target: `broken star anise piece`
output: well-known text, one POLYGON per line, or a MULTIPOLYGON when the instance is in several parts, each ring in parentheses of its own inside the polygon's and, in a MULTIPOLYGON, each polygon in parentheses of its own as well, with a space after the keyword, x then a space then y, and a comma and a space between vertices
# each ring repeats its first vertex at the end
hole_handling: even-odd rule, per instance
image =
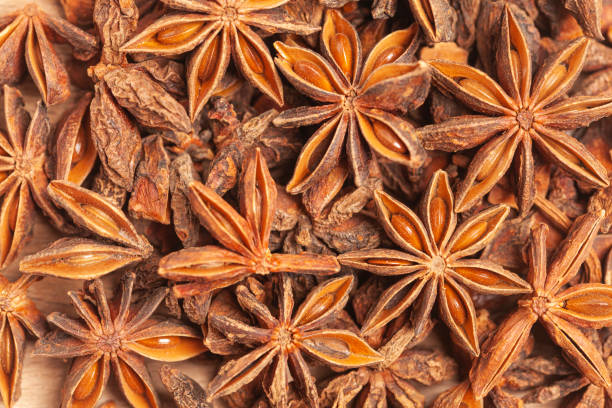
POLYGON ((59 58, 53 46, 51 41, 66 40, 74 49, 73 55, 77 58, 85 61, 94 56, 98 49, 97 39, 93 36, 64 20, 45 13, 34 3, 29 3, 21 10, 0 17, 0 84, 15 84, 20 80, 24 72, 26 63, 31 77, 47 106, 52 105, 65 101, 70 96, 69 78, 66 69, 59 58))
POLYGON ((124 213, 103 196, 68 181, 56 180, 50 183, 47 190, 52 200, 70 216, 76 225, 97 236, 96 240, 82 237, 64 237, 54 242, 47 248, 23 258, 20 263, 21 272, 72 279, 93 279, 147 258, 153 250, 146 238, 138 234, 134 226, 124 213))
POLYGON ((217 376, 210 382, 208 391, 210 400, 239 390, 242 386, 251 382, 265 369, 264 388, 271 405, 280 408, 288 407, 289 369, 297 388, 310 407, 319 408, 319 398, 314 379, 302 353, 307 354, 329 365, 344 368, 360 367, 381 362, 383 357, 358 336, 349 330, 328 329, 324 327, 347 303, 354 278, 350 275, 325 281, 312 290, 294 314, 294 300, 290 277, 282 274, 279 292, 279 318, 273 316, 267 306, 258 301, 245 285, 239 285, 236 289, 237 300, 245 310, 255 315, 260 326, 254 327, 226 316, 210 315, 211 324, 232 340, 248 346, 259 345, 253 351, 222 366, 217 376))
POLYGON ((61 228, 65 226, 65 221, 51 202, 47 193, 48 180, 44 168, 47 157, 46 150, 48 137, 51 131, 46 109, 40 101, 32 118, 25 109, 21 93, 17 89, 4 85, 3 90, 3 109, 6 134, 0 130, 0 195, 3 199, 0 211, 0 268, 6 267, 16 256, 26 243, 31 234, 33 226, 32 219, 35 202, 51 220, 56 227, 61 228))
POLYGON ((375 192, 375 200, 380 220, 388 235, 402 250, 384 249, 363 250, 341 254, 338 258, 341 264, 384 276, 396 276, 402 278, 382 293, 379 303, 370 311, 361 331, 366 334, 383 326, 400 315, 417 300, 412 317, 417 335, 422 330, 437 297, 441 316, 451 331, 456 342, 474 355, 479 355, 479 346, 476 331, 476 318, 474 305, 467 288, 480 292, 507 295, 529 292, 529 285, 515 274, 490 261, 468 258, 483 248, 495 235, 510 211, 506 205, 494 206, 472 216, 457 228, 457 221, 449 179, 446 172, 438 171, 433 176, 421 204, 421 218, 406 206, 382 191, 375 192))
POLYGON ((139 303, 132 303, 132 292, 135 275, 130 273, 123 281, 120 294, 109 302, 105 296, 103 283, 99 280, 86 283, 84 291, 72 292, 68 294, 81 319, 77 320, 56 312, 49 315, 47 320, 57 328, 39 340, 35 346, 34 355, 58 358, 74 358, 62 390, 62 407, 84 408, 95 407, 109 379, 111 364, 123 394, 134 408, 156 408, 160 406, 142 357, 167 362, 183 361, 206 351, 198 331, 172 319, 151 317, 166 295, 167 289, 157 289, 139 303))
POLYGON ((301 107, 285 110, 272 122, 278 127, 298 127, 324 122, 305 144, 296 163, 293 176, 287 185, 287 191, 293 194, 302 193, 318 183, 337 166, 344 149, 357 187, 361 186, 368 176, 368 161, 372 150, 387 159, 415 168, 423 164, 425 153, 417 139, 413 126, 393 113, 416 108, 422 104, 429 90, 430 79, 428 67, 423 62, 407 63, 418 47, 418 27, 414 25, 407 29, 395 31, 377 43, 363 62, 362 55, 362 45, 355 28, 336 10, 328 10, 321 36, 322 50, 324 57, 306 48, 287 43, 278 42, 274 44, 279 54, 274 60, 281 71, 297 90, 315 100, 325 104, 317 106, 301 107))
POLYGON ((219 0, 202 2, 190 0, 162 0, 167 6, 189 12, 165 16, 156 21, 126 43, 121 50, 125 52, 146 52, 158 55, 174 55, 188 52, 197 47, 190 57, 187 72, 190 118, 194 120, 210 97, 214 94, 227 69, 231 54, 236 65, 248 81, 281 106, 283 105, 283 92, 281 82, 267 47, 259 35, 251 29, 251 26, 270 32, 292 32, 306 36, 320 29, 294 20, 280 7, 290 0, 219 0))
POLYGON ((586 126, 594 121, 612 114, 612 96, 584 96, 564 97, 582 70, 589 47, 589 39, 584 37, 574 40, 548 59, 532 80, 532 57, 537 50, 530 50, 524 30, 510 7, 506 6, 503 14, 500 39, 496 58, 498 83, 485 73, 469 66, 443 61, 431 61, 433 82, 441 89, 451 94, 472 109, 486 115, 470 115, 454 117, 442 123, 423 127, 418 131, 425 148, 452 151, 469 149, 484 143, 471 162, 464 180, 460 183, 456 196, 456 211, 461 212, 472 207, 492 189, 509 168, 517 150, 518 184, 517 202, 524 213, 531 208, 535 197, 533 142, 545 158, 570 173, 574 178, 596 187, 606 187, 609 183, 606 170, 583 145, 564 131, 586 126))
POLYGON ((42 337, 48 329, 44 316, 27 296, 26 292, 29 287, 40 278, 29 275, 23 275, 14 282, 9 282, 5 277, 0 275, 0 316, 1 320, 0 329, 0 392, 5 407, 11 408, 19 397, 19 391, 25 348, 26 335, 24 328, 37 337, 42 337))
POLYGON ((612 325, 612 286, 598 283, 577 284, 563 290, 564 286, 574 277, 588 254, 603 218, 603 211, 596 213, 588 213, 576 219, 566 238, 560 245, 548 264, 546 252, 546 239, 548 228, 544 223, 532 229, 529 263, 528 280, 533 287, 532 292, 518 301, 518 308, 499 325, 497 330, 485 343, 480 357, 474 361, 470 374, 473 391, 477 397, 484 397, 499 381, 523 349, 533 326, 536 322, 540 321, 553 341, 562 348, 563 353, 569 362, 594 384, 607 388, 611 385, 610 375, 600 352, 589 338, 581 331, 579 327, 591 327, 598 328, 612 325))
POLYGON ((242 215, 210 188, 197 181, 192 181, 189 186, 189 197, 193 210, 210 233, 222 246, 208 246, 187 248, 167 255, 160 261, 159 272, 163 277, 173 280, 194 282, 174 286, 175 294, 180 297, 207 293, 213 290, 232 285, 253 274, 266 275, 271 273, 288 272, 327 275, 339 272, 340 268, 335 256, 322 255, 307 253, 293 254, 271 253, 269 246, 270 234, 275 211, 277 192, 275 183, 270 174, 265 161, 259 149, 247 159, 240 183, 240 206, 242 215))

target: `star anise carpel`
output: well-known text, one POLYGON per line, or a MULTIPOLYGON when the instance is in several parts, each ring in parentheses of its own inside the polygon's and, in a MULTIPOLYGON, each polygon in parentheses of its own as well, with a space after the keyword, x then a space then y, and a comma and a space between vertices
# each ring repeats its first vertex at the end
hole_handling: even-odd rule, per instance
POLYGON ((0 17, 0 84, 15 84, 19 82, 25 70, 26 65, 32 79, 39 91, 46 105, 54 105, 65 101, 70 95, 70 83, 67 71, 57 54, 52 43, 61 40, 68 42, 74 49, 73 55, 78 59, 85 61, 94 56, 98 49, 98 42, 96 38, 65 20, 43 12, 36 3, 30 3, 25 5, 23 9, 0 17))
POLYGON ((306 253, 295 254, 271 253, 269 242, 276 205, 277 187, 269 172, 267 165, 259 149, 247 159, 240 182, 240 213, 210 188, 198 181, 192 181, 189 186, 189 198, 193 209, 202 224, 222 246, 212 245, 182 249, 166 256, 160 261, 159 274, 169 279, 179 281, 194 281, 173 286, 175 293, 181 297, 201 293, 205 293, 235 284, 252 274, 267 275, 271 273, 288 272, 327 275, 339 272, 340 268, 335 256, 306 253))
POLYGON ((374 197, 380 221, 388 236, 402 250, 388 249, 377 249, 358 251, 341 254, 338 258, 341 264, 368 271, 377 275, 399 277, 398 281, 385 290, 376 306, 372 308, 362 328, 362 332, 366 334, 383 326, 400 315, 416 301, 411 315, 417 334, 421 331, 437 299, 441 317, 450 329, 454 340, 474 355, 479 355, 479 347, 475 324, 476 318, 474 305, 467 288, 479 292, 508 295, 529 292, 529 285, 515 274, 490 261, 470 258, 479 251, 494 237, 510 210, 506 205, 494 206, 475 214, 457 227, 457 217, 448 175, 443 171, 438 171, 433 176, 422 200, 420 217, 409 208, 383 191, 375 191, 374 197))
POLYGON ((296 163, 293 176, 287 185, 287 191, 293 194, 301 193, 312 187, 336 167, 344 151, 349 162, 356 186, 360 186, 367 177, 369 160, 373 151, 385 158, 415 168, 419 167, 425 159, 424 151, 416 138, 413 125, 395 114, 420 107, 429 89, 430 79, 428 67, 422 62, 411 63, 419 42, 419 32, 417 26, 395 31, 378 42, 364 61, 361 41, 354 27, 338 11, 328 10, 321 34, 322 55, 293 43, 276 42, 274 45, 278 52, 275 62, 288 81, 299 91, 323 105, 299 107, 283 111, 273 122, 278 127, 295 127, 323 123, 305 144, 296 163))
POLYGON ((592 154, 578 141, 564 132, 589 125, 592 122, 612 114, 612 96, 574 96, 565 98, 581 71, 588 53, 590 39, 583 37, 573 40, 556 53, 549 56, 533 78, 533 58, 537 50, 529 48, 524 27, 518 22, 510 6, 506 6, 502 14, 501 30, 496 57, 498 82, 484 72, 470 66, 438 60, 430 62, 434 82, 438 88, 452 95, 471 109, 484 115, 457 116, 439 124, 425 126, 417 131, 425 148, 452 151, 469 149, 483 144, 472 160, 458 189, 456 197, 456 208, 460 213, 472 207, 491 190, 510 167, 516 155, 518 193, 517 202, 524 213, 531 208, 535 196, 533 143, 544 158, 565 170, 576 179, 598 188, 607 186, 609 182, 606 170, 592 154))
POLYGON ((52 204, 47 193, 48 180, 44 168, 47 157, 46 148, 51 129, 45 106, 39 101, 32 117, 26 110, 21 93, 17 89, 4 85, 2 101, 6 133, 0 130, 0 196, 2 200, 0 211, 0 268, 4 268, 16 257, 31 235, 33 225, 32 220, 35 202, 51 220, 56 227, 65 227, 65 222, 59 212, 52 204))
POLYGON ((0 277, 0 392, 5 407, 11 408, 19 398, 21 378, 25 353, 26 330, 37 337, 41 337, 46 333, 47 329, 45 317, 28 297, 26 291, 34 283, 40 279, 31 275, 23 275, 15 281, 11 282, 3 276, 0 277))
POLYGON ((142 357, 161 361, 172 362, 190 359, 206 350, 197 330, 175 320, 151 316, 166 296, 167 289, 160 288, 137 302, 132 302, 135 274, 127 274, 122 282, 121 291, 114 299, 107 300, 101 280, 86 282, 84 291, 68 292, 70 299, 81 319, 74 319, 56 311, 46 318, 56 328, 37 342, 34 351, 35 355, 66 359, 73 358, 72 363, 62 390, 62 408, 88 408, 96 405, 108 381, 112 365, 118 383, 125 397, 134 408, 156 408, 160 405, 142 357))
POLYGON ((383 358, 362 339, 351 331, 325 328, 326 324, 346 305, 354 279, 351 275, 328 280, 312 289, 295 313, 291 278, 284 274, 280 278, 278 317, 274 317, 267 306, 259 301, 243 284, 236 287, 236 295, 240 305, 256 317, 259 326, 252 326, 227 316, 215 315, 210 317, 212 324, 231 340, 256 348, 243 356, 222 366, 218 374, 209 384, 208 394, 211 400, 236 391, 256 378, 264 369, 264 389, 272 406, 282 408, 288 407, 289 370, 297 388, 310 407, 319 408, 319 399, 315 381, 304 358, 303 353, 315 358, 328 365, 344 368, 360 367, 381 362, 383 358))
POLYGON ((187 71, 187 81, 189 97, 189 114, 193 121, 219 85, 228 67, 231 55, 235 64, 249 82, 281 106, 283 105, 283 93, 281 81, 267 47, 263 40, 251 27, 274 33, 279 32, 290 32, 305 35, 318 31, 319 28, 293 20, 282 8, 289 0, 268 1, 264 0, 224 0, 206 1, 184 0, 162 0, 166 5, 185 12, 163 16, 127 42, 121 49, 125 52, 147 52, 159 55, 175 55, 195 50, 190 56, 187 71))
POLYGON ((576 275, 592 244, 603 218, 603 211, 596 213, 588 213, 577 218, 566 238, 560 245, 551 260, 547 262, 546 239, 548 228, 545 224, 540 224, 532 230, 529 254, 528 280, 533 291, 519 300, 517 309, 500 324, 496 332, 485 343, 480 357, 474 361, 469 375, 475 395, 482 398, 498 383, 504 373, 517 358, 523 348, 534 325, 538 321, 542 324, 552 340, 561 348, 567 360, 594 384, 604 387, 611 386, 610 374, 600 352, 589 338, 581 331, 579 327, 590 327, 599 328, 612 325, 612 286, 599 283, 587 283, 575 285, 565 288, 566 284, 576 275))

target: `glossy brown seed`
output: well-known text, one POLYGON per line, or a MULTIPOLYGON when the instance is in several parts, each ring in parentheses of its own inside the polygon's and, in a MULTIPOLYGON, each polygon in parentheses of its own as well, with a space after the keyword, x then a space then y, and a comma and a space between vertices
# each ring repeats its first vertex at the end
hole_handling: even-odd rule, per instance
POLYGON ((146 347, 162 349, 170 347, 174 347, 181 342, 181 337, 175 336, 161 336, 159 337, 155 337, 139 340, 138 343, 146 347))
POLYGON ((98 360, 88 369, 75 389, 73 393, 73 399, 77 401, 81 401, 85 400, 95 391, 95 387, 98 380, 98 378, 101 373, 101 369, 102 361, 98 360))
POLYGON ((368 264, 384 266, 399 266, 410 265, 411 263, 407 261, 405 261, 394 259, 375 258, 371 258, 366 261, 368 264))
POLYGON ((539 100, 542 100, 546 98, 546 96, 555 91, 558 86, 567 78, 568 71, 566 65, 560 64, 553 69, 543 82, 541 87, 539 100))
POLYGON ((216 63, 218 56, 220 40, 219 37, 215 37, 204 54, 200 63, 198 70, 198 77, 201 82, 205 82, 210 79, 211 75, 213 74, 216 63))
POLYGON ((343 33, 335 33, 330 40, 330 49, 332 56, 348 79, 352 77, 352 64, 353 60, 352 49, 349 38, 343 33))
POLYGON ((185 42, 197 34, 199 30, 204 26, 204 22, 188 22, 174 25, 159 31, 156 36, 158 42, 165 45, 170 45, 179 44, 185 42))
POLYGON ((252 71, 257 74, 261 75, 264 71, 264 65, 262 60, 257 51, 251 43, 243 36, 239 34, 238 39, 240 46, 240 48, 243 54, 247 64, 252 71))
POLYGON ((487 221, 483 220, 473 225, 466 230, 462 235, 461 239, 457 240, 453 246, 451 251, 454 252, 460 251, 468 247, 473 244, 478 240, 486 233, 488 225, 487 221))
POLYGON ((304 60, 297 60, 293 65, 293 70, 297 75, 305 80, 310 83, 320 88, 330 92, 334 92, 332 85, 328 79, 326 75, 320 67, 310 61, 304 60))
POLYGON ((3 332, 2 339, 2 355, 1 359, 2 369, 9 377, 13 369, 13 365, 15 356, 15 346, 10 328, 8 321, 6 321, 6 326, 3 332))
POLYGON ((406 153, 407 149, 401 141, 392 130, 389 126, 381 122, 376 120, 372 120, 372 128, 377 138, 383 145, 389 149, 399 153, 406 153))
POLYGON ((467 92, 491 104, 498 105, 497 99, 494 93, 488 88, 477 81, 470 78, 465 78, 459 81, 459 83, 467 92))
POLYGON ((390 46, 381 52, 374 63, 373 68, 374 69, 385 64, 391 63, 395 61, 404 51, 404 47, 398 46, 390 46))
POLYGON ((577 296, 569 299, 565 302, 564 308, 587 316, 598 316, 612 309, 612 298, 608 293, 604 293, 591 291, 589 293, 581 296, 577 296))
POLYGON ((481 166, 480 170, 476 176, 476 181, 481 181, 488 177, 492 175, 494 167, 497 165, 501 158, 503 158, 506 152, 510 147, 512 143, 499 143, 485 158, 481 166))
POLYGON ((440 197, 434 197, 431 202, 430 206, 430 210, 431 226, 432 234, 436 243, 440 243, 442 236, 447 225, 446 219, 446 215, 448 211, 448 207, 445 201, 440 197))
POLYGON ((142 381, 139 376, 135 373, 133 369, 126 364, 121 361, 119 364, 122 376, 127 385, 131 391, 142 396, 145 392, 145 387, 142 381))
POLYGON ((78 131, 71 160, 72 163, 78 163, 84 156, 88 146, 88 142, 86 134, 84 128, 81 126, 78 131))
POLYGON ((413 247, 418 250, 422 250, 423 248, 422 242, 417 230, 411 221, 407 218, 401 214, 393 214, 391 217, 391 223, 403 239, 407 241, 413 247))
POLYGON ((561 144, 551 138, 546 138, 546 142, 551 145, 554 150, 562 156, 563 156, 564 160, 578 165, 582 165, 574 153, 561 144))
POLYGON ((493 286, 499 283, 500 281, 499 277, 489 271, 483 269, 477 268, 469 268, 457 267, 453 269, 459 274, 470 280, 485 286, 493 286))
POLYGON ((466 323, 467 319, 467 312, 457 292, 451 287, 447 284, 445 287, 445 292, 446 300, 450 314, 458 325, 462 326, 466 323))

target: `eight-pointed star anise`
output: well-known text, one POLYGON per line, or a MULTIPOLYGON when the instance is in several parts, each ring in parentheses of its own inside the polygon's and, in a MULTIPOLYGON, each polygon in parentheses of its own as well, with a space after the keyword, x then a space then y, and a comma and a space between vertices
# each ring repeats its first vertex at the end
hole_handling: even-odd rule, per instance
POLYGON ((574 40, 548 59, 532 81, 532 58, 535 50, 529 50, 525 32, 508 5, 502 17, 501 33, 496 58, 499 84, 484 72, 466 65, 443 61, 431 61, 432 76, 436 85, 454 96, 473 110, 483 113, 488 116, 459 116, 442 123, 421 128, 419 132, 425 148, 452 151, 469 149, 486 142, 475 155, 462 182, 458 188, 456 198, 456 211, 461 212, 475 205, 481 197, 492 189, 509 168, 518 147, 517 167, 518 187, 517 200, 522 211, 528 211, 535 197, 533 141, 542 155, 580 180, 596 187, 606 187, 609 183, 606 170, 583 145, 563 131, 575 129, 612 114, 612 96, 579 96, 563 98, 581 72, 589 48, 589 39, 584 37, 574 40))
POLYGON ((132 303, 132 293, 135 275, 131 272, 123 280, 120 294, 108 303, 102 282, 98 280, 87 282, 84 291, 68 293, 81 320, 77 320, 55 312, 48 316, 48 321, 57 327, 37 342, 33 354, 57 358, 74 358, 62 390, 62 408, 87 408, 95 406, 103 391, 109 378, 111 363, 123 394, 134 408, 156 408, 160 406, 142 357, 169 362, 186 360, 206 351, 201 338, 196 330, 172 319, 151 317, 166 295, 167 289, 159 288, 138 302, 132 303))
POLYGON ((475 355, 479 355, 479 346, 476 331, 476 319, 474 305, 469 293, 463 286, 481 292, 508 295, 529 292, 529 285, 513 273, 490 261, 466 258, 482 249, 494 237, 510 209, 504 205, 494 206, 474 215, 456 229, 457 217, 447 174, 441 170, 433 175, 421 205, 421 219, 406 206, 382 191, 375 192, 375 200, 381 222, 388 235, 403 251, 388 249, 363 250, 342 254, 338 257, 341 264, 365 270, 382 276, 402 276, 400 280, 385 291, 377 305, 371 310, 361 330, 366 334, 381 327, 404 312, 412 303, 419 299, 412 313, 416 333, 421 331, 437 298, 441 315, 458 343, 475 355))
POLYGON ((78 59, 85 61, 94 56, 98 49, 97 39, 93 36, 64 20, 45 13, 33 2, 24 6, 22 10, 4 15, 0 17, 0 84, 15 84, 20 80, 24 72, 26 63, 31 77, 47 105, 53 105, 64 101, 70 96, 70 84, 68 74, 66 70, 53 47, 52 42, 66 41, 74 48, 73 55, 78 59))
POLYGON ((290 0, 220 0, 208 1, 186 0, 162 0, 170 7, 190 12, 162 17, 126 43, 121 50, 127 52, 147 52, 159 55, 172 55, 188 52, 199 46, 191 56, 187 70, 187 78, 190 118, 194 120, 204 105, 213 94, 220 83, 228 67, 230 55, 246 79, 279 105, 283 105, 283 93, 281 81, 266 45, 258 34, 249 27, 256 27, 269 32, 290 32, 305 35, 318 31, 318 27, 308 25, 292 19, 281 7, 290 0))
POLYGON ((424 63, 405 63, 412 58, 418 44, 418 26, 395 31, 378 42, 363 62, 362 55, 362 45, 355 28, 337 11, 329 10, 321 34, 321 47, 325 58, 311 50, 296 45, 277 42, 273 44, 279 53, 275 61, 281 71, 298 91, 324 104, 319 106, 300 107, 284 111, 272 122, 278 127, 291 127, 311 125, 325 121, 305 144, 295 166, 294 174, 287 186, 287 191, 295 194, 303 192, 318 182, 337 166, 344 148, 357 186, 361 186, 368 176, 368 161, 371 149, 383 157, 416 169, 423 163, 425 156, 412 125, 391 112, 405 112, 422 104, 429 90, 430 79, 429 70, 424 63))
POLYGON ((581 331, 579 327, 595 327, 612 326, 612 286, 599 283, 578 284, 563 290, 564 286, 577 274, 590 249, 603 217, 603 209, 600 213, 588 213, 576 219, 566 238, 560 245, 549 263, 547 262, 546 239, 548 228, 544 223, 533 228, 531 235, 531 246, 528 254, 529 262, 528 279, 533 291, 518 301, 518 308, 499 325, 496 332, 484 344, 481 356, 474 361, 470 374, 473 391, 477 397, 484 397, 499 381, 504 373, 517 358, 523 349, 535 322, 541 322, 551 338, 562 350, 569 362, 573 365, 594 384, 604 387, 609 387, 611 382, 607 367, 600 352, 589 338, 581 331))
POLYGON ((25 109, 21 93, 16 89, 5 85, 3 89, 3 105, 6 133, 0 132, 0 197, 3 197, 0 213, 0 268, 7 266, 16 256, 28 239, 33 227, 32 218, 34 207, 33 199, 57 227, 64 226, 64 221, 49 199, 47 192, 48 180, 44 170, 47 142, 51 130, 45 106, 40 101, 32 118, 25 109))
POLYGON ((296 272, 321 275, 333 274, 339 272, 340 268, 335 256, 306 253, 294 254, 271 253, 269 246, 269 239, 276 206, 277 190, 264 159, 259 149, 247 159, 240 183, 240 201, 241 215, 227 202, 208 187, 197 181, 191 182, 189 188, 189 198, 194 211, 202 223, 216 240, 224 246, 208 246, 187 248, 170 254, 161 259, 159 266, 159 274, 169 279, 181 281, 191 280, 196 282, 174 286, 175 293, 179 296, 185 296, 209 292, 213 290, 232 285, 253 274, 264 275, 281 272, 296 272))
POLYGON ((30 285, 40 279, 30 275, 23 275, 14 282, 8 281, 5 277, 0 275, 0 316, 1 320, 0 331, 0 392, 5 407, 11 408, 19 397, 19 390, 25 352, 25 344, 26 338, 24 328, 37 337, 43 336, 47 330, 46 320, 44 316, 27 296, 26 292, 30 285))
POLYGON ((351 368, 374 364, 382 361, 383 357, 369 346, 365 341, 351 331, 325 328, 326 324, 346 305, 354 279, 351 275, 325 281, 310 292, 295 314, 293 314, 294 303, 290 277, 284 274, 281 277, 279 300, 279 318, 274 317, 267 306, 258 301, 252 293, 242 284, 236 288, 237 299, 243 308, 254 315, 260 327, 254 327, 229 317, 215 314, 209 317, 213 325, 231 340, 250 346, 260 345, 244 356, 226 363, 209 385, 209 398, 213 399, 237 391, 243 386, 254 380, 264 369, 268 369, 264 378, 264 389, 272 405, 281 408, 288 407, 289 370, 297 388, 311 407, 315 408, 319 407, 319 399, 315 381, 303 356, 303 352, 329 365, 344 368, 351 368))

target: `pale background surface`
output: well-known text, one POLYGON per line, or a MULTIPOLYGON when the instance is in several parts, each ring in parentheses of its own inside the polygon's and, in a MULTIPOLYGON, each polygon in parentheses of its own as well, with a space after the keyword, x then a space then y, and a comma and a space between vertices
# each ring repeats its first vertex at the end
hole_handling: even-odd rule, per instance
MULTIPOLYGON (((60 404, 60 390, 69 365, 69 361, 31 356, 33 339, 30 335, 27 343, 22 382, 22 395, 15 407, 20 408, 58 408, 60 404)), ((45 315, 55 311, 73 314, 72 308, 65 293, 69 290, 76 290, 82 288, 82 281, 72 281, 53 278, 47 278, 33 285, 29 292, 30 297, 45 315)), ((20 257, 41 250, 59 236, 41 215, 37 215, 32 240, 20 257)), ((210 363, 206 363, 206 355, 185 362, 172 364, 172 366, 184 372, 204 386, 214 372, 214 367, 210 363)), ((163 408, 170 408, 175 406, 165 389, 159 378, 159 369, 162 363, 146 360, 163 408)), ((129 408, 112 376, 99 404, 112 400, 121 408, 129 408)), ((26 98, 31 113, 39 92, 27 77, 18 87, 26 98)), ((49 13, 64 16, 58 0, 32 0, 49 13)), ((0 15, 23 7, 29 1, 19 0, 0 0, 0 15)), ((70 108, 70 102, 49 108, 52 127, 56 125, 60 116, 70 108)), ((427 407, 437 395, 449 387, 449 382, 427 388, 427 407)), ((10 280, 16 279, 19 274, 16 261, 3 272, 10 280)), ((73 96, 78 97, 81 91, 74 89, 73 96)))

